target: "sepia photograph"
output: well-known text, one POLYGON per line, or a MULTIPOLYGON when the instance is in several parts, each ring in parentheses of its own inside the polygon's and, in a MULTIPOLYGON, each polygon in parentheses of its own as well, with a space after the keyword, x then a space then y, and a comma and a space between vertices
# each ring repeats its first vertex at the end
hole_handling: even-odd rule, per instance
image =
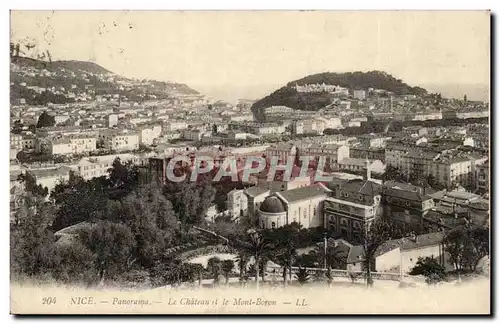
POLYGON ((279 314, 360 315, 426 315, 491 314, 490 247, 490 61, 492 12, 486 10, 468 11, 314 11, 10 10, 10 313, 15 315, 42 314, 238 315, 279 314))

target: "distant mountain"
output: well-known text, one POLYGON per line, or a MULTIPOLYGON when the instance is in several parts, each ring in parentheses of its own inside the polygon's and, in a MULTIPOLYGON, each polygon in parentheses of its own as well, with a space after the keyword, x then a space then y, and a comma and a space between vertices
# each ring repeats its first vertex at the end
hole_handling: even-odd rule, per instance
POLYGON ((97 96, 112 97, 118 94, 124 99, 139 101, 150 99, 163 99, 170 98, 180 95, 195 95, 199 93, 185 84, 148 80, 129 79, 118 75, 93 62, 79 61, 55 61, 49 62, 26 57, 11 57, 10 73, 11 91, 11 103, 18 103, 22 98, 27 104, 42 105, 49 103, 69 103, 77 101, 87 101, 92 100, 97 96))
POLYGON ((387 73, 380 71, 370 71, 368 72, 358 72, 336 73, 328 72, 307 76, 301 79, 290 82, 285 86, 258 101, 252 106, 252 110, 255 116, 260 120, 262 108, 278 105, 282 105, 299 110, 318 110, 331 103, 332 96, 327 93, 300 93, 295 90, 294 85, 317 84, 322 84, 335 85, 351 89, 369 89, 367 88, 381 89, 392 92, 399 95, 404 94, 409 94, 422 95, 428 93, 425 89, 418 87, 413 87, 387 73))

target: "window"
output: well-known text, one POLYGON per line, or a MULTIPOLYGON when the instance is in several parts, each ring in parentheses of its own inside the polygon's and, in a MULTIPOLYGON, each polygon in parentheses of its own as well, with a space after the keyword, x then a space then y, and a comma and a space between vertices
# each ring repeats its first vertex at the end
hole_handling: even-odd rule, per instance
POLYGON ((274 229, 276 228, 276 223, 274 222, 273 221, 271 226, 273 230, 274 229))

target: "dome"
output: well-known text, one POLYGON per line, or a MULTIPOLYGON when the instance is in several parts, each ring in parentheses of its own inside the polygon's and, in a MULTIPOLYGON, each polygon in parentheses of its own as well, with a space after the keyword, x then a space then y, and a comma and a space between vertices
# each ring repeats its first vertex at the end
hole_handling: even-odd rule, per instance
POLYGON ((268 196, 263 202, 260 207, 260 211, 268 213, 281 213, 285 212, 285 208, 282 201, 277 197, 275 196, 268 196))

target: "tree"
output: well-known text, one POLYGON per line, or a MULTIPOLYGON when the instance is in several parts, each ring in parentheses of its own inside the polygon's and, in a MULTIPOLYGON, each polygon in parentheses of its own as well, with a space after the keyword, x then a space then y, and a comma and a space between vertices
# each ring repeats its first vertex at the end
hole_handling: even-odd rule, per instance
POLYGON ((120 158, 117 157, 114 161, 111 168, 108 170, 109 174, 109 180, 111 187, 116 190, 116 197, 120 199, 131 191, 136 188, 139 182, 139 173, 136 165, 135 165, 130 161, 123 163, 121 162, 120 158))
POLYGON ((92 222, 101 219, 106 219, 112 213, 113 209, 108 197, 106 189, 107 185, 104 178, 96 178, 86 181, 81 177, 70 174, 69 181, 58 183, 51 193, 50 198, 58 207, 52 228, 58 230, 84 221, 88 221, 92 222))
POLYGON ((443 280, 445 276, 445 268, 440 264, 434 258, 430 257, 426 257, 424 258, 419 258, 415 266, 411 270, 409 274, 412 275, 423 275, 426 279, 427 284, 434 284, 434 285, 438 282, 443 280))
POLYGON ((299 268, 299 269, 295 276, 300 285, 302 285, 306 283, 310 278, 306 268, 300 267, 299 268))
POLYGON ((90 250, 78 241, 67 244, 61 244, 56 246, 54 250, 54 254, 51 267, 51 273, 56 280, 69 283, 81 282, 87 284, 94 284, 98 279, 97 274, 93 268, 94 256, 90 250))
POLYGON ((236 262, 238 266, 239 272, 239 278, 241 284, 245 279, 247 266, 250 258, 246 251, 239 251, 239 252, 236 258, 236 262))
POLYGON ((23 125, 21 121, 19 120, 15 120, 12 126, 11 133, 16 134, 20 134, 22 131, 23 125))
POLYGON ((204 224, 205 220, 205 216, 212 203, 215 194, 215 190, 209 181, 205 182, 194 183, 190 182, 182 182, 176 183, 170 182, 165 185, 163 192, 166 198, 172 202, 173 208, 179 217, 179 219, 183 224, 196 225, 204 224))
POLYGON ((135 255, 140 265, 147 267, 152 266, 166 251, 174 242, 178 229, 178 220, 173 210, 172 205, 163 195, 157 184, 154 182, 147 185, 141 186, 138 190, 131 193, 123 199, 122 203, 117 206, 118 217, 130 228, 134 236, 136 244, 135 249, 135 255))
POLYGON ((450 258, 450 262, 456 270, 461 270, 463 266, 464 262, 464 258, 465 250, 467 243, 467 233, 461 229, 456 229, 447 233, 443 240, 444 248, 447 253, 449 253, 450 258))
POLYGON ((274 243, 274 249, 270 250, 271 255, 270 258, 277 261, 283 268, 283 273, 284 285, 287 286, 287 270, 291 280, 291 267, 296 261, 298 256, 297 252, 297 248, 301 239, 300 235, 301 231, 301 226, 296 223, 292 223, 292 224, 281 227, 273 231, 268 233, 270 241, 274 243))
POLYGON ((100 221, 87 228, 81 230, 78 235, 81 241, 94 255, 94 266, 98 273, 101 283, 104 279, 105 275, 111 278, 123 272, 128 270, 130 264, 129 261, 132 256, 132 251, 135 244, 134 238, 130 228, 124 225, 107 221, 100 221))
POLYGON ((249 229, 243 239, 237 239, 233 240, 232 244, 234 244, 237 250, 241 251, 241 252, 254 257, 254 261, 256 274, 256 288, 259 289, 259 267, 261 260, 261 256, 266 249, 270 247, 268 239, 260 231, 253 229, 249 229))
POLYGON ((385 242, 392 239, 399 238, 401 234, 400 230, 393 223, 381 218, 379 218, 368 224, 362 231, 362 237, 364 257, 364 269, 368 286, 373 286, 373 280, 371 274, 375 264, 374 261, 376 250, 385 242))
POLYGON ((480 260, 485 256, 489 254, 489 228, 477 227, 472 228, 457 228, 447 233, 443 240, 444 247, 445 251, 449 253, 450 257, 450 261, 456 270, 462 270, 475 271, 476 268, 480 260))
POLYGON ((47 271, 51 268, 50 261, 54 253, 54 245, 55 239, 52 232, 48 228, 52 221, 54 213, 53 206, 46 203, 43 198, 28 193, 22 197, 22 203, 19 209, 15 213, 10 232, 11 271, 13 275, 20 274, 25 274, 30 276, 40 274, 47 271))
POLYGON ((221 260, 217 257, 213 257, 208 260, 207 265, 207 271, 210 272, 213 276, 213 280, 214 288, 219 282, 219 277, 222 271, 222 264, 221 260))
POLYGON ((229 281, 229 276, 233 270, 234 266, 234 261, 229 259, 230 260, 224 260, 222 263, 222 271, 226 279, 226 285, 228 285, 229 281))
POLYGON ((45 110, 39 117, 36 128, 51 127, 55 125, 55 116, 49 115, 45 110))
POLYGON ((48 188, 43 186, 39 184, 37 186, 36 182, 36 178, 31 174, 32 173, 27 172, 19 174, 17 180, 22 183, 24 183, 24 187, 26 192, 29 192, 36 196, 38 196, 44 198, 48 195, 48 188))
MULTIPOLYGON (((338 245, 333 242, 327 242, 326 257, 326 264, 327 268, 340 269, 345 269, 347 259, 348 251, 347 249, 343 249, 338 245)), ((324 243, 322 242, 315 249, 316 253, 320 258, 320 264, 324 264, 325 254, 324 243)))

